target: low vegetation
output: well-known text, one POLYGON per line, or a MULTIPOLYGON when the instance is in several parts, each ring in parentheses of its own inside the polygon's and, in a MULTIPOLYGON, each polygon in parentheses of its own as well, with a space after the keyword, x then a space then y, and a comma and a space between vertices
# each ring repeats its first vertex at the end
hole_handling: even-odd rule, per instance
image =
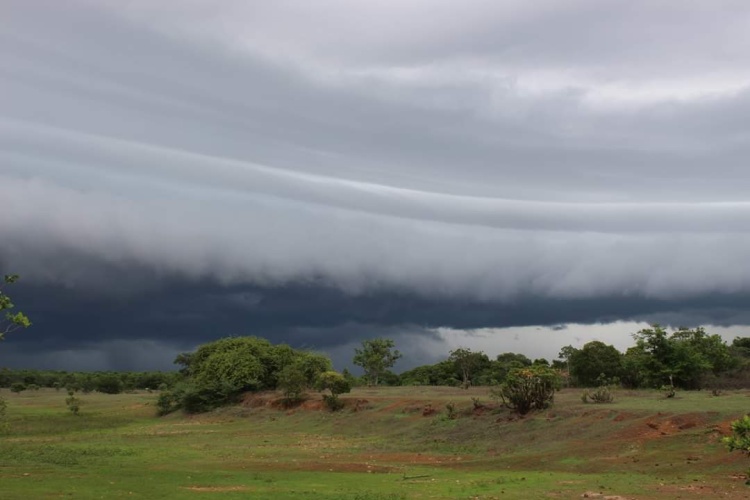
POLYGON ((8 429, 0 440, 2 498, 6 500, 64 497, 79 498, 264 498, 327 499, 584 498, 620 497, 630 499, 719 498, 746 499, 744 453, 729 454, 720 440, 731 435, 730 422, 747 412, 748 391, 728 390, 718 399, 706 391, 680 391, 675 398, 664 400, 658 390, 619 390, 615 402, 601 406, 583 405, 579 389, 562 389, 555 393, 554 406, 518 417, 516 412, 486 399, 488 388, 404 387, 360 387, 339 395, 344 409, 334 413, 321 406, 319 397, 291 410, 281 405, 282 391, 247 393, 237 405, 198 415, 175 413, 157 419, 154 415, 158 394, 141 391, 113 395, 95 392, 75 394, 82 401, 80 414, 74 417, 65 405, 66 394, 49 388, 9 395, 6 388, 0 394, 6 397, 8 429))

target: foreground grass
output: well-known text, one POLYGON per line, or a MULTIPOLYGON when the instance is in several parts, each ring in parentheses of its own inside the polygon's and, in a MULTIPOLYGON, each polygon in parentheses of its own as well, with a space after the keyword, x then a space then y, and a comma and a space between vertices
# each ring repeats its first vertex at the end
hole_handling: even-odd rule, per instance
POLYGON ((744 484, 745 458, 725 451, 718 439, 728 431, 728 422, 747 412, 748 392, 737 392, 714 398, 703 392, 679 393, 677 398, 665 400, 656 391, 620 392, 612 405, 581 404, 579 390, 561 391, 552 409, 520 419, 498 407, 473 412, 472 397, 489 404, 486 389, 412 388, 360 388, 347 397, 349 407, 336 415, 313 408, 284 411, 268 406, 271 397, 248 399, 247 404, 205 415, 154 417, 154 394, 84 395, 81 416, 73 416, 65 409, 65 393, 46 390, 19 394, 1 393, 9 403, 10 430, 0 437, 0 498, 233 498, 388 499, 435 498, 580 498, 585 491, 632 498, 696 498, 700 496, 747 498, 750 491, 744 484), (447 419, 444 404, 454 402, 460 411, 457 420, 447 419), (432 416, 421 415, 427 404, 438 411, 432 416))

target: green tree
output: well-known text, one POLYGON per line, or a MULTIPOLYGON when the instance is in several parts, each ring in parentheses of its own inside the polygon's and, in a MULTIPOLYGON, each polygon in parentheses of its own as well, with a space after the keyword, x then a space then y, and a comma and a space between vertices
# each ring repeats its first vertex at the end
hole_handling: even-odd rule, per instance
POLYGON ((511 370, 524 367, 531 366, 532 362, 527 356, 518 353, 506 352, 498 355, 495 360, 490 362, 483 370, 479 378, 481 385, 497 385, 503 383, 511 370))
POLYGON ((619 378, 622 370, 622 355, 614 346, 605 344, 599 341, 587 342, 580 350, 574 350, 570 355, 569 361, 570 365, 570 374, 579 386, 592 387, 599 385, 600 377, 603 376, 607 379, 619 378))
POLYGON ((335 371, 327 371, 320 374, 315 387, 320 391, 329 390, 331 395, 323 395, 324 401, 329 408, 334 411, 343 408, 343 404, 338 397, 341 394, 351 392, 351 386, 345 377, 341 374, 335 371))
POLYGON ((114 373, 106 373, 98 376, 95 380, 96 391, 107 394, 118 394, 122 392, 123 386, 120 376, 114 373))
POLYGON ((395 345, 394 341, 390 339, 380 338, 362 341, 362 349, 356 348, 353 360, 354 364, 363 368, 368 381, 368 386, 374 386, 378 385, 379 378, 385 371, 393 366, 397 360, 401 358, 400 352, 394 349, 395 345))
POLYGON ((571 345, 569 345, 561 348, 561 349, 558 355, 559 359, 563 360, 565 364, 565 371, 567 372, 567 376, 565 377, 567 386, 570 386, 571 380, 571 360, 572 358, 578 350, 571 345))
POLYGON ((420 385, 433 386, 457 386, 460 382, 456 377, 456 371, 454 363, 448 359, 435 364, 420 366, 404 372, 400 376, 401 385, 406 386, 420 385))
POLYGON ((285 404, 290 405, 298 403, 302 400, 302 396, 305 390, 308 386, 308 381, 302 366, 298 363, 293 363, 283 368, 280 373, 278 379, 278 386, 282 391, 285 404))
POLYGON ((472 382, 472 376, 477 372, 489 365, 489 360, 486 354, 482 352, 474 352, 467 348, 459 348, 450 352, 449 360, 454 364, 456 371, 460 374, 462 381, 462 387, 467 390, 472 382))
POLYGON ((658 387, 672 380, 675 386, 687 389, 699 389, 703 375, 710 373, 717 374, 736 366, 736 360, 732 356, 729 348, 719 335, 708 335, 702 327, 694 329, 682 328, 669 335, 666 330, 658 325, 654 325, 650 328, 644 329, 635 334, 636 345, 631 353, 642 363, 641 368, 644 372, 644 381, 647 385, 658 387))
POLYGON ((330 359, 324 355, 311 352, 298 352, 294 361, 281 369, 278 376, 278 387, 282 390, 286 404, 293 404, 302 400, 302 396, 305 390, 314 386, 317 382, 320 374, 328 371, 332 371, 332 365, 330 359))
POLYGON ((3 288, 18 281, 18 275, 5 275, 0 291, 0 312, 6 311, 4 317, 0 319, 0 340, 2 340, 6 334, 10 333, 20 328, 28 328, 31 324, 29 319, 23 312, 12 312, 11 310, 15 307, 10 297, 4 292, 3 288))
POLYGON ((201 367, 195 377, 197 382, 204 385, 220 384, 230 387, 234 387, 237 391, 248 390, 257 390, 261 388, 265 368, 260 360, 249 350, 242 348, 228 350, 221 350, 214 352, 201 363, 201 367))

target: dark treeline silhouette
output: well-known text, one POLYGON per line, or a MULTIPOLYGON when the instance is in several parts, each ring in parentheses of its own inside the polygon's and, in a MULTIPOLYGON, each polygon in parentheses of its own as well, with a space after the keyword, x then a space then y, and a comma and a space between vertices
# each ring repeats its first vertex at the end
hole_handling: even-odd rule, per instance
POLYGON ((180 373, 155 371, 145 372, 117 372, 113 371, 77 372, 25 369, 15 369, 1 368, 0 373, 0 388, 12 388, 16 393, 20 390, 32 390, 40 388, 51 388, 87 392, 95 391, 112 394, 133 390, 163 390, 173 386, 182 376, 180 373))

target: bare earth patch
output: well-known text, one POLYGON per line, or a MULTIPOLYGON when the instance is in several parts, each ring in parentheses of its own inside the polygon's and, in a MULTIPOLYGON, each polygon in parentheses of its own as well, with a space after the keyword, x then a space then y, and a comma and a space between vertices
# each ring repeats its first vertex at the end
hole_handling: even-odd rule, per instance
POLYGON ((250 489, 245 486, 190 486, 182 488, 185 489, 196 492, 228 492, 247 491, 250 489))

